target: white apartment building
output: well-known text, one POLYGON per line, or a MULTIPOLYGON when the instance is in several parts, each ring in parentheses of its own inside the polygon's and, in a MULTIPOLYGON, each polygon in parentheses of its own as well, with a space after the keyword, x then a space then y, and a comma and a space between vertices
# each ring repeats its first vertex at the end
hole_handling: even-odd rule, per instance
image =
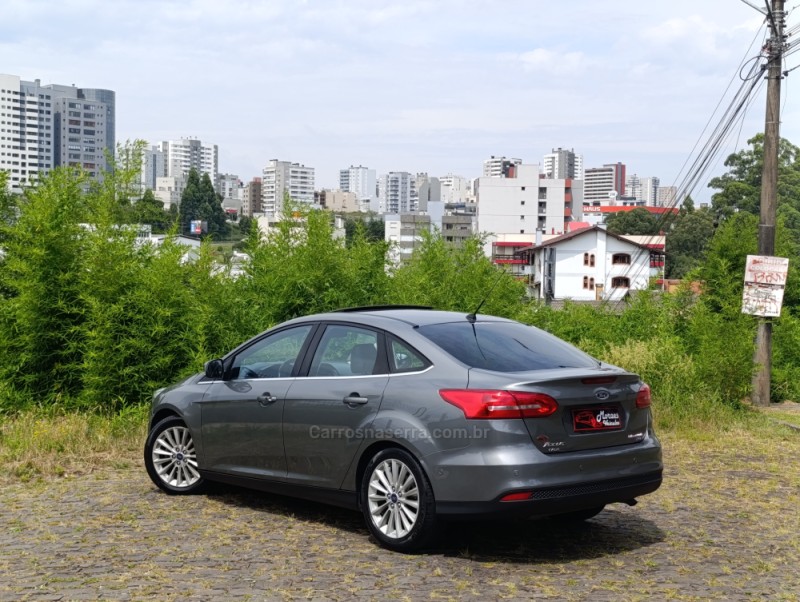
POLYGON ((201 176, 207 173, 213 185, 217 186, 218 174, 218 145, 204 144, 197 138, 182 138, 178 140, 161 141, 160 148, 164 154, 165 172, 161 175, 178 178, 186 178, 193 167, 201 176))
POLYGON ((375 170, 362 166, 350 166, 349 168, 340 170, 340 176, 339 189, 346 192, 351 192, 355 194, 360 204, 359 210, 364 212, 371 211, 379 212, 376 174, 375 170))
POLYGON ((631 174, 626 179, 626 196, 642 202, 646 206, 657 206, 657 197, 660 181, 658 177, 640 177, 636 174, 631 174))
POLYGON ((181 198, 186 185, 186 178, 182 177, 161 176, 156 178, 155 188, 153 190, 155 196, 164 203, 164 209, 169 210, 173 205, 177 207, 180 205, 181 198))
POLYGON ((53 150, 54 144, 52 94, 39 86, 40 82, 22 82, 18 76, 0 74, 0 169, 8 172, 7 188, 12 192, 20 193, 25 185, 36 181, 39 175, 47 173, 53 166, 53 150))
POLYGON ((461 176, 450 174, 439 178, 441 189, 441 200, 447 204, 465 204, 470 202, 474 197, 472 190, 471 181, 461 176))
POLYGON ((108 167, 105 152, 115 152, 115 93, 109 90, 81 88, 54 84, 42 86, 40 80, 30 82, 21 80, 17 75, 0 74, 0 169, 10 172, 7 187, 13 192, 21 192, 24 186, 35 181, 54 167, 68 165, 82 168, 90 177, 100 180, 108 167))
POLYGON ((656 207, 675 207, 677 204, 677 187, 673 186, 658 187, 656 207))
POLYGON ((478 189, 477 220, 479 231, 488 235, 484 249, 485 253, 497 263, 510 265, 513 273, 521 276, 524 272, 523 261, 514 255, 517 251, 531 244, 537 232, 558 233, 566 232, 569 223, 582 219, 583 195, 583 181, 567 179, 540 179, 539 165, 519 164, 515 168, 512 178, 480 177, 478 189))
POLYGON ((621 300, 631 291, 648 289, 651 270, 651 250, 646 246, 607 232, 604 227, 595 226, 574 231, 536 244, 522 253, 528 260, 530 272, 529 291, 534 298, 542 299, 587 301, 596 300, 621 300))
POLYGON ((507 177, 511 170, 516 166, 522 164, 522 159, 491 156, 490 158, 484 161, 483 168, 483 177, 489 177, 498 178, 507 177))
POLYGON ((542 172, 545 177, 555 179, 584 179, 583 160, 583 156, 574 153, 574 149, 567 150, 559 147, 543 157, 542 168, 542 172))
POLYGON ((625 186, 626 179, 625 170, 625 165, 621 163, 607 164, 601 167, 586 169, 584 175, 584 202, 590 205, 614 204, 618 198, 625 196, 626 191, 625 186))
POLYGON ((415 180, 409 172, 391 172, 380 177, 378 188, 379 203, 381 212, 391 214, 408 213, 416 211, 414 183, 415 180))
POLYGON ((282 213, 284 196, 287 192, 293 201, 312 204, 314 200, 315 180, 315 171, 313 167, 308 167, 295 163, 274 159, 269 161, 262 174, 262 211, 271 216, 278 216, 282 213))

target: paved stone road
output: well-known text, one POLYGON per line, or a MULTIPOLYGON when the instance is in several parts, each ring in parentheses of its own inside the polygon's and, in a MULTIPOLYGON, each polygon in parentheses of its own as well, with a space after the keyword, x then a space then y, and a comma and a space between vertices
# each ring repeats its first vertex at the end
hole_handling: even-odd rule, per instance
POLYGON ((172 497, 156 491, 140 466, 43 484, 6 486, 0 493, 0 600, 263 600, 306 599, 458 600, 529 599, 578 600, 800 600, 800 513, 797 502, 797 459, 789 481, 757 458, 744 458, 726 470, 703 474, 706 458, 691 459, 683 468, 669 468, 664 488, 632 508, 616 505, 582 526, 566 528, 546 522, 449 526, 439 548, 417 555, 399 555, 380 549, 371 541, 359 515, 347 511, 230 488, 208 496, 172 497), (753 505, 743 507, 734 491, 753 486, 766 493, 753 505))

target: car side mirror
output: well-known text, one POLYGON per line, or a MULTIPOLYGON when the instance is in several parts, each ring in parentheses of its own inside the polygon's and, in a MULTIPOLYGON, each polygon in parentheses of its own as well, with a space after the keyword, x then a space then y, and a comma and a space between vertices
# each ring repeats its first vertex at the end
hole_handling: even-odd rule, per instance
POLYGON ((223 363, 221 359, 213 359, 206 362, 204 366, 204 371, 207 378, 214 380, 221 379, 224 373, 224 368, 223 363))

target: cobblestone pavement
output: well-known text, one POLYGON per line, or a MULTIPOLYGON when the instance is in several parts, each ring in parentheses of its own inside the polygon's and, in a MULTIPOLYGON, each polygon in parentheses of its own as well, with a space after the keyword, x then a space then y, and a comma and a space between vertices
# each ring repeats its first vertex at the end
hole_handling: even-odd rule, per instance
POLYGON ((505 524, 464 524, 448 526, 438 547, 418 555, 399 555, 379 548, 370 539, 358 513, 232 488, 204 496, 172 497, 157 491, 135 459, 131 467, 44 483, 6 486, 0 493, 0 600, 282 600, 286 599, 481 600, 505 599, 600 600, 800 600, 800 482, 796 458, 788 458, 789 478, 773 460, 759 457, 715 458, 700 452, 695 458, 687 445, 681 466, 669 461, 664 487, 632 508, 616 504, 582 526, 565 527, 546 521, 505 524))

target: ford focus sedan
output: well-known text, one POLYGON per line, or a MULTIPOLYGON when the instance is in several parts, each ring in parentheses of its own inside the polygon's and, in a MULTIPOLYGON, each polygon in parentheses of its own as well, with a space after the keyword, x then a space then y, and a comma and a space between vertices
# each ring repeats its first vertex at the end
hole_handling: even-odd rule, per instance
POLYGON ((443 519, 554 517, 575 520, 590 519, 611 503, 635 504, 636 498, 656 490, 662 482, 662 450, 653 430, 650 389, 637 375, 595 359, 540 329, 497 317, 397 306, 360 308, 298 318, 276 326, 207 364, 204 372, 155 393, 144 454, 148 474, 158 487, 170 494, 199 493, 212 480, 351 508, 362 512, 370 532, 381 545, 397 551, 413 551, 430 543, 443 519))

